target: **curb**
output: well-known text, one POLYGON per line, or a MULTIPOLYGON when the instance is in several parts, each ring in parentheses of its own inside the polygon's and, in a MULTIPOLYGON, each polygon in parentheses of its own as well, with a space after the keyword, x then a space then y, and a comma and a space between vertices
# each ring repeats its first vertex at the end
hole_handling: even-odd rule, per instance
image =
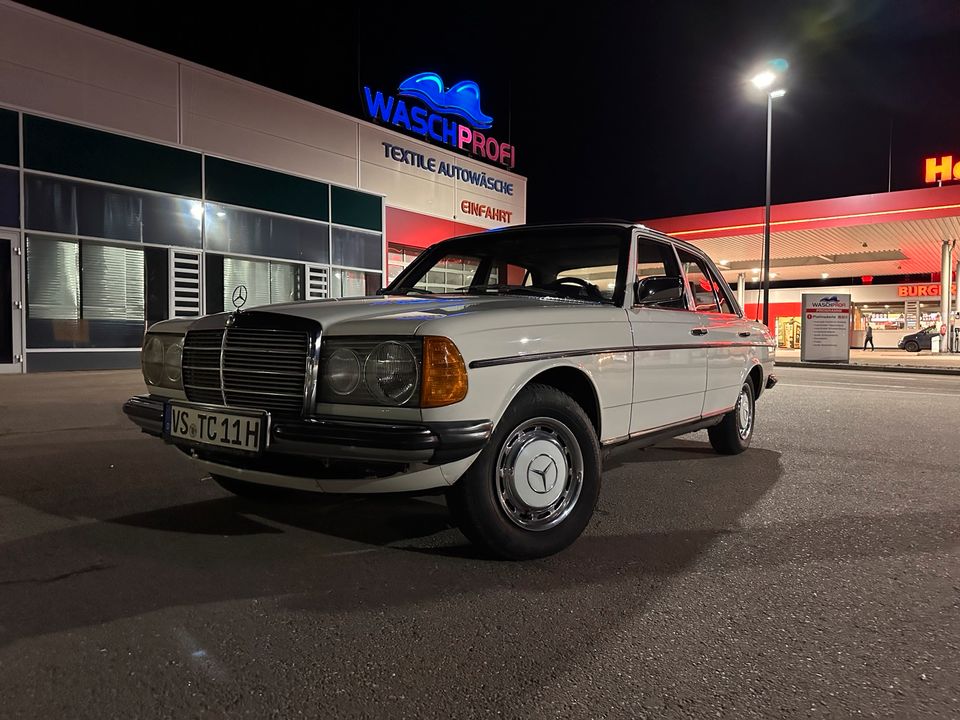
POLYGON ((865 371, 888 372, 960 376, 960 368, 944 368, 925 366, 918 366, 914 367, 908 366, 872 365, 844 363, 808 362, 794 361, 777 361, 774 365, 778 367, 791 367, 825 369, 836 369, 865 371))

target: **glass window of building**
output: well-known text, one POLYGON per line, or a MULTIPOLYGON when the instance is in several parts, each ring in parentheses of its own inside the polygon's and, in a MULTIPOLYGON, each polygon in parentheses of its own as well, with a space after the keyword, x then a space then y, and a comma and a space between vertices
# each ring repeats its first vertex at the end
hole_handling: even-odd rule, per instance
POLYGON ((234 289, 240 285, 245 285, 248 294, 244 308, 303 299, 300 265, 264 260, 256 260, 228 257, 223 257, 223 289, 224 309, 233 307, 232 297, 234 289))
POLYGON ((142 323, 144 319, 144 253, 138 249, 84 242, 81 246, 81 277, 82 317, 91 320, 118 320, 142 323))
POLYGON ((218 252, 281 258, 327 264, 330 260, 329 227, 327 223, 302 220, 221 205, 207 202, 205 208, 205 249, 218 252))
POLYGON ((378 232, 371 232, 334 226, 332 230, 332 244, 331 263, 334 265, 366 269, 380 269, 382 264, 382 235, 378 232))
POLYGON ((138 347, 142 339, 145 317, 144 308, 145 288, 143 251, 138 248, 108 245, 91 241, 28 236, 26 259, 27 287, 27 344, 29 348, 115 348, 138 347))
POLYGON ((337 268, 333 268, 330 286, 330 297, 354 297, 375 295, 381 286, 383 276, 378 272, 368 272, 337 268))
POLYGON ((79 242, 30 236, 27 240, 26 268, 27 276, 28 311, 31 319, 48 320, 80 320, 80 297, 79 242))
POLYGON ((874 330, 904 330, 910 325, 915 327, 917 318, 913 318, 912 322, 908 323, 905 313, 905 307, 903 302, 895 303, 853 303, 853 330, 865 330, 868 322, 874 330))
POLYGON ((388 246, 388 283, 393 281, 400 273, 404 269, 415 259, 421 254, 422 250, 417 248, 395 245, 388 246))
MULTIPOLYGON (((479 258, 448 256, 437 262, 415 286, 433 293, 443 293, 453 291, 471 285, 480 263, 479 258)), ((498 281, 498 268, 491 268, 489 283, 495 285, 498 281)), ((521 279, 516 282, 522 283, 523 274, 519 274, 521 279)))

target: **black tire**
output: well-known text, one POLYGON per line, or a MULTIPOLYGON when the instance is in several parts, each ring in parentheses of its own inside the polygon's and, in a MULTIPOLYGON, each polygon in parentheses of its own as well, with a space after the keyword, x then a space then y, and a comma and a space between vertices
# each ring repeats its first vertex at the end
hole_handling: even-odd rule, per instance
POLYGON ((753 383, 749 379, 744 382, 733 410, 724 415, 720 423, 708 429, 709 440, 715 451, 721 454, 732 455, 741 453, 749 447, 755 425, 755 401, 753 383), (749 415, 744 428, 744 418, 741 414, 742 402, 747 402, 749 415))
POLYGON ((920 351, 920 345, 915 341, 908 341, 904 346, 904 350, 912 353, 920 351))
POLYGON ((591 519, 599 494, 601 478, 601 463, 598 439, 593 425, 580 405, 567 395, 553 387, 535 384, 524 388, 507 409, 487 445, 470 468, 447 493, 448 506, 453 518, 468 539, 500 558, 518 560, 545 557, 566 548, 579 537, 591 519), (531 503, 550 503, 544 506, 524 504, 524 498, 532 498, 531 503), (517 477, 521 467, 524 479, 517 477))
POLYGON ((310 499, 313 493, 287 488, 249 482, 212 474, 211 478, 224 489, 243 499, 263 503, 272 503, 289 502, 306 499, 310 499))

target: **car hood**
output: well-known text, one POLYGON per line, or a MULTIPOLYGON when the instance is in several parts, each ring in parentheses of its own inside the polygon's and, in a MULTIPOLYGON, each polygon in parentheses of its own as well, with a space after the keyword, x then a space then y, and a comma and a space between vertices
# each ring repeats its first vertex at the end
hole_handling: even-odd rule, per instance
POLYGON ((491 324, 497 324, 500 313, 508 312, 513 315, 530 310, 536 311, 539 318, 547 320, 549 316, 582 316, 583 312, 610 311, 613 307, 605 304, 581 302, 565 299, 524 296, 415 296, 390 295, 382 296, 304 301, 257 307, 252 310, 309 318, 319 322, 328 336, 358 333, 414 334, 425 323, 452 318, 478 320, 481 316, 491 324))

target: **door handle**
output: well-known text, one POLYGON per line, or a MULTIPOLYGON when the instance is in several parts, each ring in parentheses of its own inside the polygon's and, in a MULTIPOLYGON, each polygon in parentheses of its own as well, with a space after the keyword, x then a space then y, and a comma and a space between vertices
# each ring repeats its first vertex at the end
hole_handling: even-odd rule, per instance
POLYGON ((739 337, 744 337, 744 338, 748 337, 752 334, 751 333, 747 331, 743 331, 738 333, 739 337))
POLYGON ((695 328, 690 331, 692 335, 697 336, 703 336, 707 334, 707 329, 703 328, 695 328))

